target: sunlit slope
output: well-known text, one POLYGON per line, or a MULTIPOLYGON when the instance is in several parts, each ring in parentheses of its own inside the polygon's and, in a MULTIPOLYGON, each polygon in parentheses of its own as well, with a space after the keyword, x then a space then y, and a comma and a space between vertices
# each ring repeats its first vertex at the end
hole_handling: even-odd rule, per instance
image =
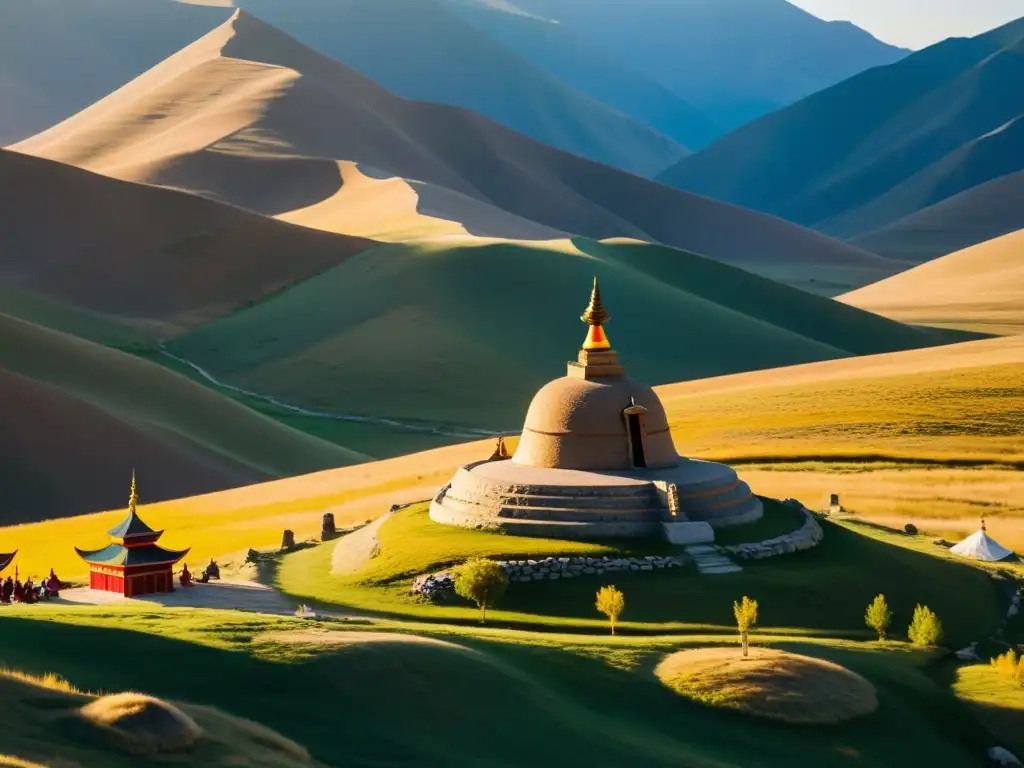
POLYGON ((901 459, 951 463, 1024 462, 1024 444, 1020 437, 1020 425, 1024 419, 1024 337, 1017 336, 764 371, 671 385, 659 390, 668 412, 675 440, 682 453, 714 457, 790 461, 794 460, 901 459))
MULTIPOLYGON (((807 277, 839 267, 858 273, 847 285, 861 285, 895 273, 899 265, 786 222, 682 192, 545 146, 481 117, 456 108, 401 99, 361 75, 250 16, 242 13, 100 102, 54 128, 17 145, 19 151, 51 158, 121 178, 182 188, 266 214, 293 217, 344 192, 344 161, 374 170, 378 176, 412 180, 418 213, 452 222, 475 235, 547 239, 551 230, 596 238, 632 237, 681 247, 723 261, 769 272, 783 264, 807 277), (499 218, 494 208, 512 215, 499 218)), ((310 222, 332 231, 343 231, 343 212, 333 216, 318 216, 310 222)), ((407 201, 387 214, 403 220, 409 216, 407 201)), ((374 194, 369 185, 355 196, 374 194)))
POLYGON ((134 466, 148 481, 149 499, 169 498, 350 463, 363 458, 358 454, 285 427, 160 366, 108 348, 0 315, 0 385, 5 405, 0 434, 0 495, 3 502, 2 521, 14 522, 61 516, 111 507, 121 502, 127 475, 134 466))
POLYGON ((839 301, 907 323, 956 327, 998 334, 1024 333, 1024 229, 924 264, 888 279, 840 297, 839 301))
POLYGON ((231 12, 227 9, 198 8, 166 0, 76 0, 72 4, 59 0, 34 0, 30 2, 4 2, 0 13, 0 146, 22 140, 63 120, 101 98, 225 21, 231 12))
MULTIPOLYGON (((339 528, 351 527, 382 515, 393 504, 430 498, 447 480, 455 467, 486 457, 493 449, 492 441, 453 446, 387 460, 329 470, 207 494, 156 503, 151 487, 159 480, 159 468, 151 472, 139 471, 141 501, 140 512, 148 524, 168 532, 160 542, 169 547, 191 547, 189 559, 197 563, 228 554, 244 556, 247 549, 280 546, 283 529, 294 530, 298 541, 319 536, 323 512, 332 512, 339 528)), ((104 476, 102 485, 110 500, 104 505, 107 511, 0 529, 0 545, 19 550, 19 564, 25 573, 42 573, 54 566, 63 579, 85 574, 86 568, 72 547, 102 546, 106 540, 105 532, 125 516, 127 481, 123 474, 104 476)))
POLYGON ((605 299, 613 316, 609 331, 633 376, 655 383, 933 344, 931 335, 764 279, 708 259, 672 249, 627 241, 599 243, 581 240, 533 244, 469 240, 381 246, 253 306, 176 338, 168 348, 231 384, 316 409, 494 429, 517 429, 531 394, 545 381, 563 374, 563 364, 578 348, 585 328, 578 321, 595 269, 601 277, 605 299))
MULTIPOLYGON (((165 333, 209 319, 334 265, 371 243, 363 239, 319 232, 280 222, 187 193, 120 181, 47 160, 0 149, 0 230, 3 234, 0 265, 0 309, 78 334, 82 313, 94 316, 90 325, 131 323, 147 333, 165 333)), ((86 335, 106 339, 106 334, 91 329, 86 335)))

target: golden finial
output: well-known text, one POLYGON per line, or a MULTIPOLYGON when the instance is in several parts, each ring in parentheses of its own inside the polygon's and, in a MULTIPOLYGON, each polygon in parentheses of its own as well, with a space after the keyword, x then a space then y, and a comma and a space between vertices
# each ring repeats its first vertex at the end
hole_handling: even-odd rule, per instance
POLYGON ((132 481, 131 482, 129 502, 129 513, 135 513, 138 500, 135 471, 133 467, 132 481))
POLYGON ((588 306, 581 317, 582 321, 592 326, 600 326, 608 322, 610 318, 603 305, 601 298, 597 275, 595 273, 590 302, 588 306))
POLYGON ((987 531, 985 517, 983 514, 981 517, 981 528, 982 532, 987 531))

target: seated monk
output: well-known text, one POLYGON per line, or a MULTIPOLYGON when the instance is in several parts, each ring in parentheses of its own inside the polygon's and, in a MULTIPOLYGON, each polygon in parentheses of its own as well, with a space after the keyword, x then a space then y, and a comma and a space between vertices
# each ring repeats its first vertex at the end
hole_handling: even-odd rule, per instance
POLYGON ((13 599, 17 602, 21 602, 24 598, 25 589, 19 578, 14 581, 13 594, 13 599))
POLYGON ((216 579, 220 579, 220 574, 219 565, 211 558, 210 562, 206 569, 206 573, 209 578, 216 579))
POLYGON ((198 583, 205 584, 209 582, 210 576, 208 570, 204 570, 201 575, 197 581, 198 583))
POLYGON ((14 584, 13 580, 9 575, 0 588, 0 602, 7 604, 11 602, 14 591, 14 584))
POLYGON ((30 577, 24 584, 22 601, 28 604, 36 602, 38 597, 36 589, 30 577))
POLYGON ((55 583, 59 592, 60 587, 61 588, 66 586, 59 578, 52 567, 49 576, 49 581, 55 583))
POLYGON ((183 567, 179 575, 179 580, 182 587, 188 587, 193 586, 193 579, 192 575, 188 569, 186 563, 183 567))
POLYGON ((51 569, 51 576, 47 579, 43 581, 43 596, 49 599, 59 597, 59 593, 62 585, 60 581, 56 578, 51 569))

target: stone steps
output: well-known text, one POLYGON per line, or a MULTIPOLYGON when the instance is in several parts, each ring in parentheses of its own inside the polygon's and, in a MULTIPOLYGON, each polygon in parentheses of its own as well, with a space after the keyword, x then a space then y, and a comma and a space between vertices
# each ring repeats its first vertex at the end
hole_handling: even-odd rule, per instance
POLYGON ((555 508, 574 509, 584 508, 597 510, 602 509, 616 510, 621 509, 643 509, 658 512, 666 509, 660 497, 654 490, 646 494, 633 494, 625 496, 615 496, 592 494, 569 496, 570 495, 539 494, 530 495, 516 494, 502 498, 502 503, 504 507, 540 508, 551 509, 555 508))
POLYGON ((683 550, 692 558, 700 574, 717 575, 741 572, 743 568, 732 561, 718 546, 708 544, 686 546, 683 550))
POLYGON ((549 521, 608 522, 661 522, 663 513, 661 509, 641 508, 589 509, 585 507, 570 509, 562 507, 514 507, 502 506, 498 512, 498 517, 509 520, 519 520, 528 519, 549 521))

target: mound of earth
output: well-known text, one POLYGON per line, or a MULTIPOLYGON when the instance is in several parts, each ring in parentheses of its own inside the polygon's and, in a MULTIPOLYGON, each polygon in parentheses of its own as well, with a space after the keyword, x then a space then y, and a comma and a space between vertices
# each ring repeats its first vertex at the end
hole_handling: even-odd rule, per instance
POLYGON ((879 706, 873 685, 859 675, 831 662, 773 649, 754 648, 745 659, 737 648, 704 648, 677 652, 665 658, 658 666, 655 673, 661 682, 684 697, 714 707, 733 710, 754 716, 798 724, 831 724, 843 722, 872 712, 879 706))
POLYGON ((156 761, 169 765, 295 768, 299 766, 319 766, 303 747, 258 724, 207 707, 172 703, 147 695, 130 692, 98 697, 80 692, 58 678, 37 679, 25 674, 0 673, 0 707, 19 727, 0 729, 0 765, 27 766, 43 765, 129 767, 156 761))

